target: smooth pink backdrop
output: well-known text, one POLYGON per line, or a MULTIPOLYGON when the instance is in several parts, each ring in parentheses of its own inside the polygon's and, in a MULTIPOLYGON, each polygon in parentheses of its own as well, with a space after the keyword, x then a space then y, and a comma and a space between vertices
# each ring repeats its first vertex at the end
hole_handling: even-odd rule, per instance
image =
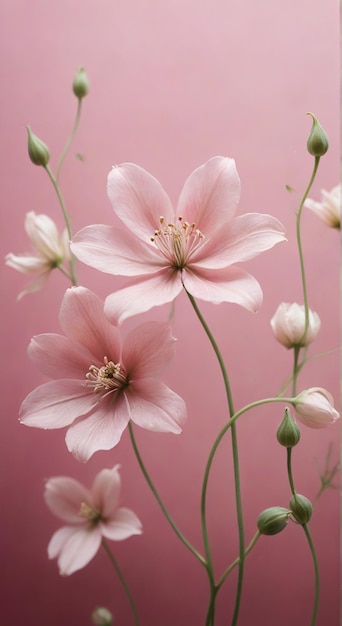
MULTIPOLYGON (((269 321, 280 301, 302 300, 295 240, 295 211, 313 165, 304 145, 312 122, 304 113, 314 111, 330 135, 330 150, 322 162, 311 196, 319 200, 319 189, 336 186, 339 177, 338 98, 338 0, 290 0, 286 2, 263 0, 126 0, 122 2, 81 0, 3 0, 0 6, 1 46, 2 257, 9 251, 19 253, 29 249, 23 225, 27 210, 50 214, 62 226, 61 215, 53 190, 44 172, 29 162, 26 151, 26 123, 50 146, 54 168, 72 125, 76 102, 69 87, 78 65, 86 66, 92 89, 84 104, 81 126, 60 180, 75 231, 92 222, 115 222, 106 194, 106 176, 113 163, 135 161, 160 179, 174 202, 190 171, 215 154, 234 156, 242 181, 241 211, 269 212, 283 221, 289 240, 247 265, 262 284, 265 304, 255 317, 236 306, 200 304, 227 361, 236 408, 258 398, 274 394, 290 372, 292 356, 272 339, 269 321), (84 154, 84 163, 74 157, 77 152, 84 154), (289 184, 296 192, 289 194, 284 185, 289 184)), ((103 552, 85 569, 65 579, 59 576, 56 563, 47 560, 46 546, 59 523, 46 508, 42 498, 44 478, 66 473, 89 484, 100 467, 122 464, 123 505, 131 507, 143 521, 144 535, 112 546, 131 587, 141 615, 141 626, 195 626, 203 624, 208 598, 206 578, 198 562, 183 548, 170 530, 138 470, 127 432, 116 450, 96 454, 84 467, 73 459, 64 445, 64 431, 46 432, 18 425, 18 409, 25 395, 44 380, 27 358, 26 349, 32 334, 58 331, 58 308, 67 283, 56 271, 43 292, 15 301, 27 278, 2 265, 2 328, 1 549, 2 555, 1 620, 5 625, 50 626, 90 624, 90 612, 100 603, 114 612, 117 626, 134 624, 127 601, 103 552)), ((200 486, 208 450, 226 418, 224 391, 217 363, 184 295, 177 300, 174 332, 178 340, 176 357, 163 379, 188 402, 189 419, 180 437, 135 431, 144 459, 167 505, 182 531, 198 549, 202 549, 199 516, 200 486)), ((304 626, 310 623, 314 571, 302 530, 291 523, 283 534, 261 540, 247 561, 240 625, 304 626)), ((303 213, 303 242, 307 262, 310 305, 322 318, 322 330, 312 352, 336 349, 331 354, 311 362, 300 377, 300 388, 319 385, 328 388, 339 404, 338 320, 338 234, 324 226, 313 214, 303 213)), ((254 534, 256 517, 263 508, 276 504, 287 506, 290 495, 286 475, 285 451, 276 443, 275 434, 283 409, 279 405, 256 410, 239 421, 243 502, 247 542, 254 534)), ((317 626, 337 626, 339 619, 339 532, 338 491, 328 490, 319 501, 311 526, 321 568, 321 600, 317 626)), ((229 437, 218 452, 209 486, 210 519, 209 527, 217 573, 238 555, 229 437)), ((318 432, 302 427, 302 441, 293 458, 297 490, 312 499, 319 488, 318 470, 322 467, 329 443, 333 442, 333 460, 337 461, 339 426, 318 432)), ((79 265, 80 282, 104 296, 123 282, 79 265)), ((230 624, 236 579, 234 574, 219 594, 217 626, 230 624)), ((167 306, 130 321, 167 318, 167 306)))

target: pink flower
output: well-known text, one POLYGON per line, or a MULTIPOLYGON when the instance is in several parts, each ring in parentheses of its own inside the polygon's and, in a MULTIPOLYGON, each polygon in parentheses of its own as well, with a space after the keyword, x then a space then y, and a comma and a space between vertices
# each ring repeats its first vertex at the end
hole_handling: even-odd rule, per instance
POLYGON ((95 225, 84 228, 74 237, 71 246, 73 253, 83 262, 97 269, 111 274, 135 277, 129 286, 112 294, 106 299, 105 308, 106 315, 113 321, 120 322, 125 318, 171 301, 180 293, 183 287, 195 297, 215 303, 228 302, 236 303, 252 311, 258 310, 262 301, 262 292, 259 284, 250 274, 234 265, 252 258, 285 239, 283 228, 279 221, 268 215, 253 213, 233 217, 240 199, 240 182, 233 158, 214 157, 193 172, 187 180, 181 193, 175 214, 168 196, 158 181, 137 165, 127 163, 113 168, 108 177, 108 194, 115 212, 127 228, 122 231, 114 227, 95 225))
POLYGON ((37 215, 32 211, 26 214, 25 225, 25 229, 28 236, 34 249, 34 254, 15 255, 12 253, 7 254, 5 260, 7 265, 23 273, 36 277, 27 289, 19 294, 18 300, 28 293, 37 291, 41 289, 45 283, 53 269, 60 266, 65 258, 69 258, 69 246, 66 228, 61 236, 59 236, 56 225, 51 218, 43 214, 37 215))
POLYGON ((134 329, 121 341, 119 330, 108 322, 103 311, 103 302, 92 292, 82 287, 73 287, 66 291, 60 310, 60 323, 65 335, 45 334, 37 336, 32 339, 28 349, 29 356, 43 372, 55 380, 45 383, 30 393, 23 402, 20 411, 20 419, 25 425, 48 429, 60 428, 69 426, 66 436, 67 447, 79 460, 87 461, 95 451, 112 449, 119 441, 122 433, 130 420, 142 427, 152 431, 180 433, 182 423, 186 417, 186 409, 184 401, 157 378, 162 367, 172 358, 174 351, 174 341, 168 324, 160 322, 146 322, 134 329))
POLYGON ((296 303, 287 303, 283 302, 278 307, 270 323, 275 336, 278 341, 287 348, 291 348, 295 346, 307 346, 315 339, 319 331, 321 323, 318 314, 309 309, 309 324, 304 343, 302 340, 305 328, 305 310, 304 305, 300 305, 296 303))
POLYGON ((44 495, 46 503, 52 513, 67 523, 52 536, 48 546, 48 555, 50 559, 57 558, 61 575, 69 575, 86 566, 96 554, 101 544, 102 537, 116 541, 120 541, 142 532, 141 522, 133 512, 126 508, 119 507, 119 499, 121 483, 118 464, 112 469, 105 469, 99 472, 89 490, 76 480, 68 477, 54 477, 47 481, 44 495))
POLYGON ((303 424, 312 428, 323 428, 336 421, 340 417, 339 413, 334 407, 334 403, 332 395, 324 389, 319 387, 314 387, 300 393, 295 400, 293 404, 298 418, 303 424))
POLYGON ((329 226, 335 228, 340 228, 341 214, 341 183, 330 190, 332 191, 321 190, 321 202, 317 202, 309 198, 305 200, 304 206, 312 210, 324 222, 329 226))

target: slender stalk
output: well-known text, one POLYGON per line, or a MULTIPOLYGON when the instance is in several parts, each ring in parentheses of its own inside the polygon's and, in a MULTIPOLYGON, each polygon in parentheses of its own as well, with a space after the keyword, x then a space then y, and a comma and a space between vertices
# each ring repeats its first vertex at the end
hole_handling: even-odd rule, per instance
POLYGON ((302 526, 308 541, 314 565, 315 579, 315 594, 314 605, 311 619, 310 626, 315 626, 317 617, 319 600, 320 592, 320 582, 319 569, 317 557, 312 538, 307 524, 302 525, 302 526))
POLYGON ((287 448, 287 469, 289 482, 292 494, 296 497, 296 492, 295 490, 293 477, 292 470, 292 461, 291 463, 292 457, 292 448, 287 448))
MULTIPOLYGON (((239 564, 239 558, 238 556, 225 571, 216 585, 217 591, 221 587, 224 582, 233 569, 239 564)), ((245 551, 245 559, 254 547, 257 541, 261 535, 259 531, 257 531, 257 532, 252 539, 245 551)))
POLYGON ((110 560, 114 568, 123 587, 127 597, 133 613, 135 626, 140 626, 140 623, 136 607, 134 600, 127 583, 120 569, 116 560, 105 539, 103 537, 102 541, 102 545, 110 560))
POLYGON ((58 185, 61 168, 75 136, 79 123, 81 114, 82 102, 82 98, 78 98, 78 102, 75 120, 71 133, 63 150, 59 159, 56 172, 56 181, 58 185))
MULTIPOLYGON (((232 622, 232 626, 237 624, 238 617, 241 599, 244 570, 244 565, 245 547, 243 517, 240 482, 240 478, 238 446, 236 427, 235 423, 231 423, 231 428, 232 446, 234 473, 236 509, 239 535, 239 570, 234 610, 232 622)), ((216 342, 204 318, 201 313, 193 296, 185 289, 191 303, 197 316, 209 339, 219 363, 224 382, 227 399, 229 414, 231 418, 234 414, 234 409, 231 389, 227 372, 223 358, 216 342)), ((208 537, 206 519, 206 495, 209 473, 207 473, 204 478, 202 490, 201 507, 201 516, 203 537, 208 564, 210 567, 210 576, 213 577, 213 569, 208 537)), ((212 585, 212 578, 209 583, 212 585)))
POLYGON ((134 452, 141 470, 152 492, 165 516, 168 522, 178 537, 182 542, 202 564, 207 568, 207 563, 203 556, 197 551, 183 535, 180 531, 168 512, 163 502, 162 501, 156 488, 150 477, 144 464, 138 448, 134 434, 133 429, 131 422, 128 423, 129 431, 132 444, 134 452))
MULTIPOLYGON (((72 233, 69 215, 68 215, 64 201, 58 184, 56 179, 53 174, 48 164, 44 167, 52 183, 54 188, 61 207, 68 234, 69 240, 73 239, 72 238, 72 233)), ((77 281, 75 271, 75 258, 72 254, 69 261, 70 269, 70 274, 72 283, 75 287, 77 285, 77 281)))

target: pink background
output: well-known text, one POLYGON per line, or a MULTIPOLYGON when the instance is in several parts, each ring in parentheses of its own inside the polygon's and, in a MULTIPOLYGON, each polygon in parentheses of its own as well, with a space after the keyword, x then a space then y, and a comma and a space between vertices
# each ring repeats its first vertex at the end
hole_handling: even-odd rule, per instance
MULTIPOLYGON (((140 164, 160 180, 175 203, 185 179, 193 169, 215 154, 234 156, 242 181, 241 211, 269 212, 281 220, 287 229, 288 241, 247 264, 265 291, 263 308, 255 316, 233 305, 200 304, 227 361, 236 407, 277 392, 291 368, 292 356, 272 338, 269 321, 280 301, 302 301, 295 238, 295 212, 313 165, 304 145, 312 122, 304 113, 314 111, 330 135, 330 150, 324 158, 311 196, 318 200, 320 188, 330 189, 338 182, 338 0, 258 0, 98 0, 3 0, 0 7, 1 45, 2 254, 29 250, 23 226, 26 211, 49 214, 62 226, 61 215, 53 190, 44 172, 30 163, 26 153, 26 123, 49 145, 54 169, 72 124, 76 103, 69 87, 78 65, 86 66, 92 89, 84 104, 81 127, 60 179, 75 231, 91 222, 113 223, 114 218, 106 194, 106 176, 112 165, 128 160, 140 164), (83 163, 73 157, 78 151, 86 157, 83 163), (287 183, 297 191, 291 195, 284 189, 287 183)), ((208 596, 206 578, 199 563, 181 546, 166 523, 138 470, 127 432, 115 450, 98 453, 84 466, 74 460, 65 447, 63 431, 46 432, 18 425, 18 409, 25 395, 44 380, 28 359, 25 351, 32 334, 58 331, 58 309, 67 282, 55 271, 44 291, 16 303, 16 297, 26 284, 26 277, 2 265, 2 446, 1 547, 2 553, 1 620, 5 625, 48 626, 90 624, 90 613, 98 603, 110 607, 119 626, 134 623, 126 599, 102 551, 87 568, 67 578, 59 577, 56 562, 47 560, 46 546, 60 522, 48 511, 42 498, 44 477, 67 474, 89 484, 99 468, 122 464, 123 504, 133 509, 143 522, 144 535, 112 546, 137 601, 142 626, 188 626, 204 624, 208 596)), ((225 399, 218 365, 183 293, 177 301, 174 333, 178 340, 176 357, 163 379, 187 401, 189 417, 182 436, 162 435, 135 430, 147 466, 178 525, 193 544, 202 550, 198 505, 204 464, 213 440, 226 419, 225 399)), ((312 605, 313 573, 308 547, 300 528, 291 523, 281 536, 262 538, 247 561, 240 625, 301 626, 309 624, 312 605)), ((322 318, 322 330, 311 352, 335 349, 333 353, 311 362, 300 377, 299 387, 322 386, 339 398, 338 319, 338 235, 308 212, 303 215, 303 242, 307 262, 310 305, 322 318)), ((290 494, 286 476, 285 451, 276 443, 275 432, 283 414, 282 404, 253 411, 238 423, 241 452, 242 491, 247 542, 253 536, 258 512, 271 505, 287 506, 290 494)), ((322 584, 318 626, 338 625, 339 572, 338 525, 338 491, 328 490, 319 501, 311 526, 321 568, 322 584)), ((217 455, 209 487, 211 512, 209 527, 217 576, 237 554, 230 447, 228 437, 217 455)), ((293 455, 297 490, 313 499, 319 487, 318 468, 322 467, 329 442, 333 442, 333 461, 337 460, 339 427, 318 431, 302 428, 302 442, 293 455)), ((79 265, 80 282, 104 297, 123 282, 79 265)), ((230 624, 236 579, 234 574, 218 596, 217 625, 230 624)), ((163 307, 132 321, 167 318, 168 308, 163 307)))

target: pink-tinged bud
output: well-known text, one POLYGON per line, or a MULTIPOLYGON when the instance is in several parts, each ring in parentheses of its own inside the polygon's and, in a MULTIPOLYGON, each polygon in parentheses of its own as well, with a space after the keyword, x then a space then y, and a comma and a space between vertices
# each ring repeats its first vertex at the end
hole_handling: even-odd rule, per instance
POLYGON ((329 143, 327 135, 315 116, 310 112, 306 114, 311 116, 313 121, 312 128, 309 136, 307 142, 307 146, 308 152, 312 155, 316 157, 321 157, 328 151, 329 143))
POLYGON ((309 198, 308 197, 303 205, 311 210, 326 224, 330 227, 333 228, 339 229, 341 224, 341 182, 340 184, 331 189, 329 192, 323 189, 321 191, 321 202, 317 202, 309 198))
POLYGON ((314 387, 302 392, 293 402, 298 419, 305 425, 312 428, 323 428, 335 422, 340 417, 339 413, 334 407, 334 403, 332 395, 324 389, 319 387, 314 387))
POLYGON ((317 313, 309 310, 309 323, 307 331, 304 338, 305 324, 305 310, 304 305, 300 305, 296 303, 287 303, 283 302, 278 307, 270 323, 274 334, 277 340, 283 345, 288 348, 292 348, 296 346, 307 346, 315 339, 320 329, 321 322, 317 313))
POLYGON ((30 159, 35 165, 40 166, 46 167, 49 162, 50 156, 49 150, 45 143, 38 138, 31 130, 29 126, 27 126, 28 138, 28 151, 30 159))

